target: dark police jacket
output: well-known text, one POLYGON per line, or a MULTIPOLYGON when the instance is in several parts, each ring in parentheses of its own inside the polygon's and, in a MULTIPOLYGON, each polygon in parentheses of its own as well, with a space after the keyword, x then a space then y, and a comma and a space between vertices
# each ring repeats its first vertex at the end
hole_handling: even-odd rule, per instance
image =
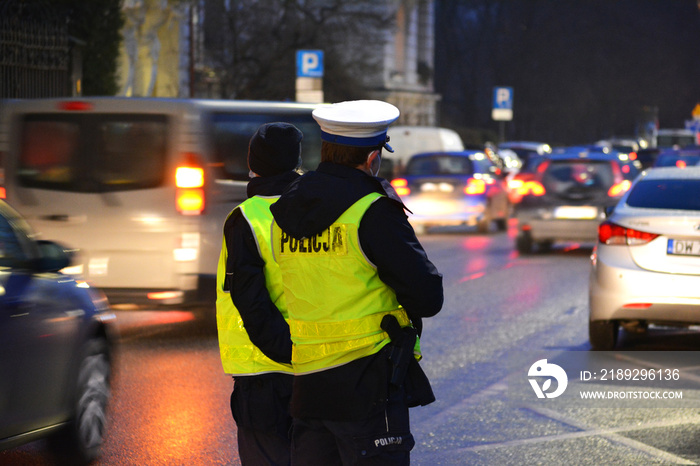
MULTIPOLYGON (((268 358, 280 363, 291 363, 291 352, 292 346, 288 324, 271 299, 266 287, 264 268, 265 264, 258 251, 254 232, 239 210, 229 217, 224 226, 224 236, 228 252, 227 269, 228 284, 234 304, 239 312, 250 339, 268 358)), ((256 195, 265 196, 279 196, 290 182, 300 177, 296 172, 289 171, 280 175, 267 177, 257 177, 252 179, 247 186, 247 194, 249 198, 256 195)))
MULTIPOLYGON (((281 197, 270 209, 281 229, 295 238, 312 237, 330 226, 340 215, 357 201, 369 193, 378 192, 387 196, 379 199, 367 210, 361 221, 358 232, 361 247, 369 260, 376 265, 379 278, 394 290, 398 300, 418 329, 422 318, 433 316, 439 312, 443 303, 442 276, 428 258, 409 223, 401 201, 387 181, 368 175, 359 169, 323 161, 316 171, 310 172, 291 183, 281 197)), ((294 387, 291 406, 292 415, 296 417, 345 421, 364 419, 383 408, 387 395, 389 367, 385 354, 381 352, 329 370, 294 377, 294 387)))

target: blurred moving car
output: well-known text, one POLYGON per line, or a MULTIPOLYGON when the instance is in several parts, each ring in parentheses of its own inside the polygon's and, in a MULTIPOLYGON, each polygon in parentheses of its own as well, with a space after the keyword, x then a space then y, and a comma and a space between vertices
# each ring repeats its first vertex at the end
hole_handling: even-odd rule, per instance
POLYGON ((598 228, 598 241, 593 253, 589 284, 589 336, 592 347, 599 350, 609 350, 616 345, 620 325, 630 330, 645 330, 649 324, 691 325, 700 323, 700 209, 700 167, 682 168, 657 168, 644 172, 617 204, 611 214, 598 228))
POLYGON ((518 221, 518 233, 515 241, 518 252, 526 254, 532 252, 535 245, 540 250, 548 250, 556 241, 567 241, 596 242, 598 224, 604 217, 605 208, 614 205, 629 187, 631 182, 623 177, 619 161, 616 157, 600 152, 579 149, 549 156, 538 165, 532 178, 525 181, 518 191, 522 197, 519 203, 515 205, 515 215, 518 221))
POLYGON ((676 166, 680 168, 684 168, 688 166, 692 166, 700 164, 700 148, 694 148, 692 149, 686 148, 684 149, 666 149, 661 151, 657 156, 652 167, 671 167, 676 166))
POLYGON ((663 148, 680 148, 698 143, 697 135, 694 131, 684 128, 664 128, 657 131, 656 140, 656 147, 663 148))
POLYGON ((215 278, 221 246, 221 227, 232 207, 245 200, 250 171, 247 162, 248 142, 260 124, 278 121, 292 123, 305 134, 302 143, 303 169, 315 169, 320 160, 320 128, 310 114, 319 104, 232 100, 111 97, 82 98, 24 99, 3 101, 0 107, 0 150, 4 171, 5 200, 18 209, 35 229, 55 240, 81 248, 75 252, 73 272, 85 278, 105 292, 112 304, 128 303, 165 305, 203 303, 210 305, 215 301, 215 278))
POLYGON ((3 355, 0 361, 0 451, 41 438, 49 438, 49 443, 69 465, 89 463, 99 455, 106 429, 106 408, 110 393, 111 355, 112 341, 110 321, 115 317, 108 313, 109 307, 103 293, 58 271, 70 264, 69 254, 57 243, 37 240, 26 221, 5 202, 0 201, 0 345, 3 355))
POLYGON ((531 157, 546 155, 552 152, 551 146, 547 143, 531 141, 509 141, 498 144, 498 149, 508 149, 514 151, 518 156, 521 161, 522 166, 526 165, 531 157))
POLYGON ((506 230, 510 209, 505 178, 484 152, 471 150, 457 152, 440 152, 417 154, 409 159, 404 177, 394 179, 390 182, 412 213, 409 217, 410 222, 418 232, 433 226, 462 225, 477 226, 479 232, 488 232, 493 220, 499 230, 506 230))
POLYGON ((390 145, 394 149, 393 153, 385 151, 382 156, 382 163, 380 169, 380 176, 390 179, 403 173, 411 156, 418 153, 450 151, 461 151, 465 149, 462 139, 457 132, 449 128, 426 126, 391 125, 387 134, 390 140, 390 145))

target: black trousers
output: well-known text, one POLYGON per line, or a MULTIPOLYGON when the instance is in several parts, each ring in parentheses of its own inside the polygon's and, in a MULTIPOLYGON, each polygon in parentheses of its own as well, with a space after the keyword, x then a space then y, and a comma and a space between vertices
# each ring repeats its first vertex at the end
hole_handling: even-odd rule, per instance
POLYGON ((231 397, 231 408, 233 417, 236 423, 239 455, 243 466, 288 466, 291 461, 291 443, 290 434, 292 419, 289 413, 289 404, 292 388, 293 375, 276 373, 235 378, 234 387, 231 397))
POLYGON ((391 394, 384 410, 372 415, 367 419, 359 421, 334 421, 314 419, 294 419, 292 431, 292 465, 303 466, 360 465, 364 466, 395 465, 410 465, 410 451, 415 444, 410 428, 408 407, 404 401, 404 393, 397 390, 391 394))

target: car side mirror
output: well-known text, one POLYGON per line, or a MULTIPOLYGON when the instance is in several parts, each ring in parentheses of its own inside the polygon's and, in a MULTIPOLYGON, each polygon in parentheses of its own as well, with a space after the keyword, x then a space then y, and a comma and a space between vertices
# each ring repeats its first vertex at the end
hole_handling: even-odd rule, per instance
POLYGON ((37 241, 39 247, 40 255, 37 261, 36 266, 37 271, 42 272, 56 272, 72 264, 72 255, 62 246, 56 242, 44 240, 37 241))

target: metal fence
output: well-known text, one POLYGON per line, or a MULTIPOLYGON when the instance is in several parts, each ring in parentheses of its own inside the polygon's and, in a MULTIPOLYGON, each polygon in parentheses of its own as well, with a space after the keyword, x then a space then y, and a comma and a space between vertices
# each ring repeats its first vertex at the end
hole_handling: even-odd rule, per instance
POLYGON ((21 0, 0 0, 0 98, 33 98, 67 96, 74 95, 76 88, 72 71, 72 51, 64 18, 45 2, 21 0))

